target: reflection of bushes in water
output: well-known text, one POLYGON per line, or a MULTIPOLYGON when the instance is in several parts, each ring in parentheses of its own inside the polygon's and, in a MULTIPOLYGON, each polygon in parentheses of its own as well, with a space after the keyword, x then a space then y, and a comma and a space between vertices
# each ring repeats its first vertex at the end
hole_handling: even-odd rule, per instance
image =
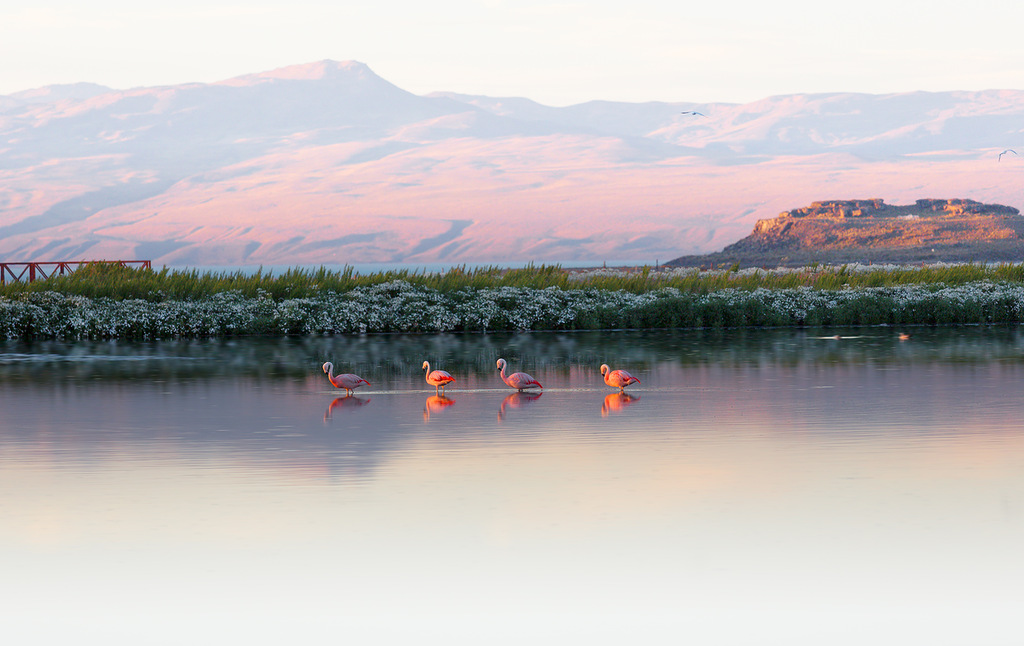
POLYGON ((841 339, 830 338, 836 330, 721 328, 702 329, 442 334, 409 334, 181 339, 156 342, 120 341, 14 341, 0 342, 0 379, 49 380, 55 376, 80 378, 166 380, 216 379, 231 375, 247 381, 302 379, 321 386, 327 382, 319 367, 328 359, 354 372, 371 374, 384 382, 401 378, 422 379, 421 362, 426 359, 460 376, 477 375, 488 379, 495 375, 495 359, 500 356, 524 371, 581 370, 595 376, 600 363, 618 364, 633 370, 645 370, 666 362, 687 367, 710 364, 745 366, 780 365, 809 365, 869 362, 878 366, 939 361, 965 364, 998 361, 1007 365, 1024 362, 1024 330, 1017 327, 930 327, 910 329, 912 340, 902 343, 892 327, 844 328, 841 339))
POLYGON ((447 293, 401 281, 309 298, 277 300, 265 294, 250 298, 239 292, 222 292, 202 299, 153 301, 71 296, 54 292, 26 293, 10 299, 0 299, 0 337, 30 339, 139 339, 225 337, 252 335, 320 335, 387 332, 422 333, 477 331, 768 327, 789 326, 911 325, 1018 323, 1024 318, 1024 286, 1018 283, 982 281, 959 286, 925 285, 828 290, 806 288, 738 290, 730 288, 701 294, 666 288, 638 294, 622 290, 504 287, 461 290, 447 293))
POLYGON ((598 365, 609 362, 633 370, 646 370, 665 362, 680 366, 719 365, 769 366, 788 365, 830 365, 838 363, 871 363, 880 367, 913 363, 945 362, 965 364, 999 361, 1006 364, 1024 363, 1024 328, 993 326, 900 328, 911 333, 910 341, 900 341, 896 328, 875 327, 842 328, 840 340, 832 338, 837 330, 722 328, 662 330, 636 330, 420 335, 386 335, 311 337, 290 340, 308 356, 322 361, 338 356, 359 370, 375 371, 390 378, 406 375, 420 376, 418 369, 423 360, 432 358, 454 374, 494 375, 496 358, 502 356, 518 369, 527 371, 584 370, 599 380, 598 365))

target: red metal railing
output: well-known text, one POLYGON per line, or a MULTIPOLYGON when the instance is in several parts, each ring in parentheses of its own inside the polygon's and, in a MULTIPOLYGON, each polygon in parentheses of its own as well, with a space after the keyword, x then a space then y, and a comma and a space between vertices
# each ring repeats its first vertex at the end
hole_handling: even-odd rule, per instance
POLYGON ((151 260, 104 260, 102 261, 66 261, 44 262, 0 262, 0 284, 6 284, 10 282, 29 282, 40 279, 44 279, 57 275, 64 275, 72 273, 83 265, 94 264, 114 264, 124 267, 132 267, 142 269, 151 269, 151 260))

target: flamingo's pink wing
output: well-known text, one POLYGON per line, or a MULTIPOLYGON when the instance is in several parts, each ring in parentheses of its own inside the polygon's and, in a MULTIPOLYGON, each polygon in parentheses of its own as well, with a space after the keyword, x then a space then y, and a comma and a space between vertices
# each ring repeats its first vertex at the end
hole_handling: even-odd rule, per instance
POLYGON ((640 380, 633 376, 628 372, 624 370, 614 370, 609 375, 608 381, 614 386, 621 387, 629 385, 633 383, 640 383, 640 380))
POLYGON ((442 385, 455 381, 454 377, 446 371, 442 370, 432 370, 427 377, 427 382, 433 385, 442 385))
POLYGON ((350 373, 335 376, 336 385, 349 389, 353 389, 363 384, 370 385, 368 382, 357 375, 350 373))
POLYGON ((517 372, 508 377, 513 387, 520 388, 524 388, 533 385, 540 387, 542 387, 540 383, 527 373, 517 372))

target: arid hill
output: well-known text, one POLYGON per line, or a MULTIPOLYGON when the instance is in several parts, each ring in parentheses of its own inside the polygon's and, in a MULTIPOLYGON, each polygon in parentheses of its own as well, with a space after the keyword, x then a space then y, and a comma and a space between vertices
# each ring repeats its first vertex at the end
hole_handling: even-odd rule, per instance
POLYGON ((816 201, 811 206, 784 212, 775 218, 759 220, 750 235, 716 253, 699 256, 683 256, 666 264, 680 266, 705 266, 740 263, 745 266, 801 265, 810 263, 968 261, 1024 261, 1024 219, 1016 208, 964 199, 921 199, 910 205, 887 205, 880 199, 816 201))
POLYGON ((50 86, 0 97, 0 262, 148 258, 156 267, 284 267, 373 263, 423 265, 542 263, 647 264, 682 255, 718 251, 750 233, 754 219, 809 203, 812 197, 879 195, 902 205, 923 196, 962 196, 1024 208, 1020 188, 1024 155, 1001 155, 1011 143, 1023 154, 1024 89, 874 94, 844 92, 780 95, 745 103, 591 101, 552 108, 527 99, 446 93, 418 95, 398 87, 359 62, 323 60, 206 83, 116 89, 93 85, 50 86))

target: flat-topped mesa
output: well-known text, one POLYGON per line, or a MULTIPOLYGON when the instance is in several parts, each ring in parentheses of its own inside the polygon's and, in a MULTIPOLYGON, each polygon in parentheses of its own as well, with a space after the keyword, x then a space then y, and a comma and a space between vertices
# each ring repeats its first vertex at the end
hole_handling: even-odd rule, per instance
POLYGON ((778 217, 758 220, 751 234, 717 252, 701 256, 686 256, 670 261, 671 265, 700 266, 738 263, 771 266, 831 262, 1003 261, 1021 262, 1024 258, 1024 219, 1017 208, 996 204, 985 204, 971 199, 920 199, 909 205, 886 205, 882 199, 821 200, 805 207, 783 212, 778 217))
POLYGON ((779 218, 845 218, 926 216, 937 214, 954 216, 973 215, 992 215, 1015 216, 1020 214, 1017 208, 996 204, 986 204, 968 199, 919 199, 912 205, 887 205, 881 198, 864 199, 815 201, 808 207, 803 207, 780 213, 779 218))
POLYGON ((834 218, 857 217, 876 215, 889 208, 882 199, 873 198, 864 200, 832 200, 812 202, 811 206, 795 209, 781 213, 778 217, 827 217, 834 218))
POLYGON ((847 250, 918 248, 932 250, 945 246, 955 246, 962 250, 967 246, 1000 241, 1024 241, 1024 221, 1017 208, 965 199, 921 199, 910 205, 887 205, 880 199, 834 200, 814 202, 810 206, 784 212, 775 218, 758 220, 751 235, 725 248, 723 254, 746 253, 792 255, 797 252, 817 253, 847 250))
POLYGON ((1019 215, 1019 210, 1013 207, 995 204, 986 204, 968 199, 920 199, 915 202, 916 207, 923 211, 943 212, 949 215, 995 215, 1014 216, 1019 215))

